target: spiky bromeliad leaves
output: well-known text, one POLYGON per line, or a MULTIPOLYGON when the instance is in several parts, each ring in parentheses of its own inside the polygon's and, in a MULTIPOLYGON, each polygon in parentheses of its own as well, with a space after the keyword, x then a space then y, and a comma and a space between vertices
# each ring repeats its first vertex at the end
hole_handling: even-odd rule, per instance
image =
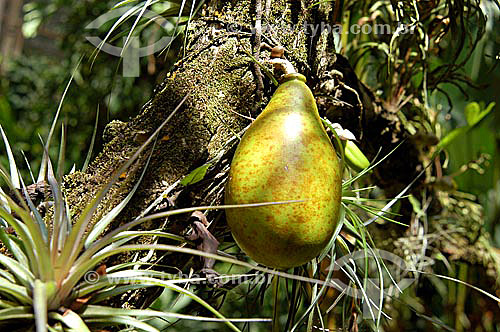
MULTIPOLYGON (((133 163, 156 136, 178 109, 180 104, 155 132, 115 174, 110 183, 106 183, 77 219, 73 220, 62 189, 61 174, 56 178, 47 151, 47 142, 40 174, 44 186, 50 187, 52 211, 48 220, 41 215, 28 193, 28 189, 20 176, 7 138, 1 129, 9 161, 10 173, 0 167, 0 175, 14 194, 10 196, 0 189, 0 241, 2 248, 0 259, 0 326, 10 330, 63 331, 90 331, 92 326, 129 326, 146 331, 160 331, 147 321, 157 317, 164 319, 190 319, 200 321, 220 321, 234 331, 240 331, 232 322, 187 288, 177 286, 175 280, 178 276, 163 272, 142 269, 140 265, 132 266, 126 263, 115 266, 107 272, 101 262, 109 256, 133 250, 177 250, 177 246, 145 246, 128 244, 140 236, 158 236, 186 243, 183 237, 163 232, 128 231, 133 227, 156 217, 137 218, 103 236, 104 229, 121 212, 136 190, 137 184, 121 204, 91 226, 90 222, 99 204, 121 173, 133 163), (134 289, 145 288, 158 285, 189 297, 213 313, 215 317, 204 317, 152 310, 138 310, 114 308, 101 304, 106 300, 134 289), (90 224, 90 232, 85 232, 90 224)), ((162 216, 195 211, 194 208, 170 211, 162 216)), ((259 319, 243 320, 238 321, 263 321, 259 319)))

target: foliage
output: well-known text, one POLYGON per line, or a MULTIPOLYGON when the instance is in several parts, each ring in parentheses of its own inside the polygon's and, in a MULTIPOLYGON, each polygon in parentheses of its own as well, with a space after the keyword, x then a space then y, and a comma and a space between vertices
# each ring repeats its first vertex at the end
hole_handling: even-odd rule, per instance
MULTIPOLYGON (((14 143, 13 149, 24 151, 36 170, 39 166, 43 148, 38 135, 46 136, 51 122, 51 118, 69 76, 74 72, 75 81, 68 93, 62 109, 68 132, 68 159, 79 166, 83 165, 84 150, 88 148, 98 108, 102 116, 97 131, 102 132, 104 125, 112 119, 126 120, 135 114, 150 97, 156 83, 160 82, 164 73, 165 57, 151 58, 141 58, 141 77, 124 77, 120 74, 121 66, 119 58, 102 52, 94 59, 95 47, 84 38, 93 32, 83 28, 98 16, 107 12, 116 1, 54 1, 40 2, 28 2, 25 6, 25 32, 27 39, 24 54, 8 65, 5 72, 0 79, 0 120, 14 143), (38 43, 46 43, 45 38, 52 38, 53 48, 41 48, 38 43)), ((102 144, 101 135, 97 135, 97 148, 102 144)), ((68 162, 66 170, 74 166, 68 162)), ((126 25, 123 29, 127 31, 130 25, 126 25)), ((147 34, 143 38, 153 37, 147 34)))
MULTIPOLYGON (((376 24, 389 24, 392 33, 378 33, 351 35, 343 38, 343 50, 355 64, 358 75, 377 92, 386 110, 397 115, 406 128, 408 136, 420 146, 424 165, 428 165, 425 184, 409 197, 413 209, 411 229, 395 243, 397 252, 432 275, 440 273, 464 281, 484 282, 484 287, 493 287, 483 277, 479 277, 454 261, 463 258, 468 261, 479 261, 486 266, 498 266, 497 256, 481 251, 490 247, 487 232, 498 226, 497 198, 493 187, 499 178, 498 138, 500 133, 496 87, 500 78, 498 33, 499 1, 478 1, 460 2, 438 1, 425 2, 409 1, 379 1, 369 4, 349 0, 344 6, 343 26, 347 27, 354 23, 367 24, 375 29, 376 24), (480 202, 484 203, 490 217, 486 219, 480 202), (435 238, 440 239, 436 244, 429 243, 435 238), (399 24, 405 24, 405 29, 398 29, 399 24)), ((485 309, 478 309, 487 303, 464 297, 465 292, 460 286, 445 284, 430 276, 421 281, 397 302, 393 302, 395 321, 384 327, 389 331, 415 327, 415 323, 427 328, 466 330, 475 327, 489 332, 499 328, 491 320, 478 322, 485 309), (432 301, 418 300, 418 289, 425 293, 436 293, 432 301), (444 307, 454 311, 453 317, 442 311, 444 307), (411 326, 405 324, 411 320, 411 326)))
MULTIPOLYGON (((372 26, 372 34, 350 34, 343 38, 342 51, 354 62, 356 71, 363 81, 374 89, 383 102, 385 108, 397 114, 412 137, 443 138, 447 132, 467 124, 467 111, 479 102, 498 110, 499 99, 496 93, 496 86, 500 79, 498 31, 497 27, 500 17, 500 5, 497 1, 456 2, 438 1, 428 2, 404 1, 400 2, 378 1, 372 4, 345 1, 342 25, 346 28, 355 23, 372 26), (377 33, 384 24, 389 26, 391 33, 377 33)), ((497 113, 487 118, 477 127, 446 147, 447 155, 443 171, 458 183, 458 189, 478 195, 481 201, 486 202, 484 195, 499 179, 500 174, 492 170, 499 169, 498 144, 500 117, 497 113), (470 171, 465 175, 464 170, 477 169, 481 174, 473 175, 470 171), (486 160, 487 161, 477 165, 476 161, 486 160)), ((424 140, 420 144, 425 146, 429 143, 424 140)))

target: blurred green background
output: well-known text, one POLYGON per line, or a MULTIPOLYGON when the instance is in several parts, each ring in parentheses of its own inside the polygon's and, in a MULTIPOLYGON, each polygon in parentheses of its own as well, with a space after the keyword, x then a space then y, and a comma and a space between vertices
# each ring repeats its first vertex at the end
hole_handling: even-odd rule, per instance
MULTIPOLYGON (((140 58, 140 77, 123 77, 120 58, 101 52, 94 58, 95 47, 84 38, 96 34, 96 30, 86 30, 86 26, 97 17, 109 11, 116 1, 22 1, 22 17, 20 14, 20 33, 13 36, 4 34, 2 42, 7 44, 8 38, 15 39, 14 45, 20 45, 18 49, 12 48, 3 51, 1 56, 0 101, 0 121, 15 151, 23 150, 35 171, 38 169, 43 149, 39 136, 46 138, 65 88, 73 73, 74 77, 62 106, 61 117, 67 127, 67 136, 66 173, 75 163, 77 170, 81 168, 89 148, 98 109, 100 114, 95 152, 99 150, 103 128, 112 119, 127 121, 130 117, 135 116, 150 97, 156 84, 162 81, 167 69, 167 64, 175 59, 175 54, 166 52, 161 56, 140 58)), ((158 29, 146 29, 140 34, 141 42, 154 37, 158 29)), ((101 27, 97 32, 103 40, 112 21, 101 27)), ((119 28, 117 34, 127 32, 132 22, 128 22, 119 28)), ((51 153, 57 153, 59 137, 55 137, 51 153)), ((121 38, 111 44, 118 46, 123 43, 121 38)), ((3 153, 0 158, 5 162, 3 153)))

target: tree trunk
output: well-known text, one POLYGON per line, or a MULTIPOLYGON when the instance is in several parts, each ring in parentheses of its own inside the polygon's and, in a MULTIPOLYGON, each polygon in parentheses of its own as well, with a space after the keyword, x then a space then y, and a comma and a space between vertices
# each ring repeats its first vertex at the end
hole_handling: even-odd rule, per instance
POLYGON ((23 23, 22 12, 23 0, 0 0, 0 55, 1 53, 0 62, 0 70, 10 58, 21 54, 23 46, 22 23, 23 23))

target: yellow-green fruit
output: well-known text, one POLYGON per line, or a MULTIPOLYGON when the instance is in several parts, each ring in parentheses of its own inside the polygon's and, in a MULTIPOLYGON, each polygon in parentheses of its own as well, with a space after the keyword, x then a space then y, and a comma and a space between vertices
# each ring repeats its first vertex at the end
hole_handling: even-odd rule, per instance
POLYGON ((242 250, 255 261, 270 267, 284 269, 301 265, 316 257, 329 242, 337 225, 341 198, 341 168, 339 160, 322 124, 313 95, 305 83, 305 76, 298 74, 289 74, 283 80, 265 109, 252 124, 242 138, 232 162, 225 194, 226 204, 239 204, 296 200, 305 200, 304 202, 257 207, 226 209, 227 220, 236 241, 242 250))

